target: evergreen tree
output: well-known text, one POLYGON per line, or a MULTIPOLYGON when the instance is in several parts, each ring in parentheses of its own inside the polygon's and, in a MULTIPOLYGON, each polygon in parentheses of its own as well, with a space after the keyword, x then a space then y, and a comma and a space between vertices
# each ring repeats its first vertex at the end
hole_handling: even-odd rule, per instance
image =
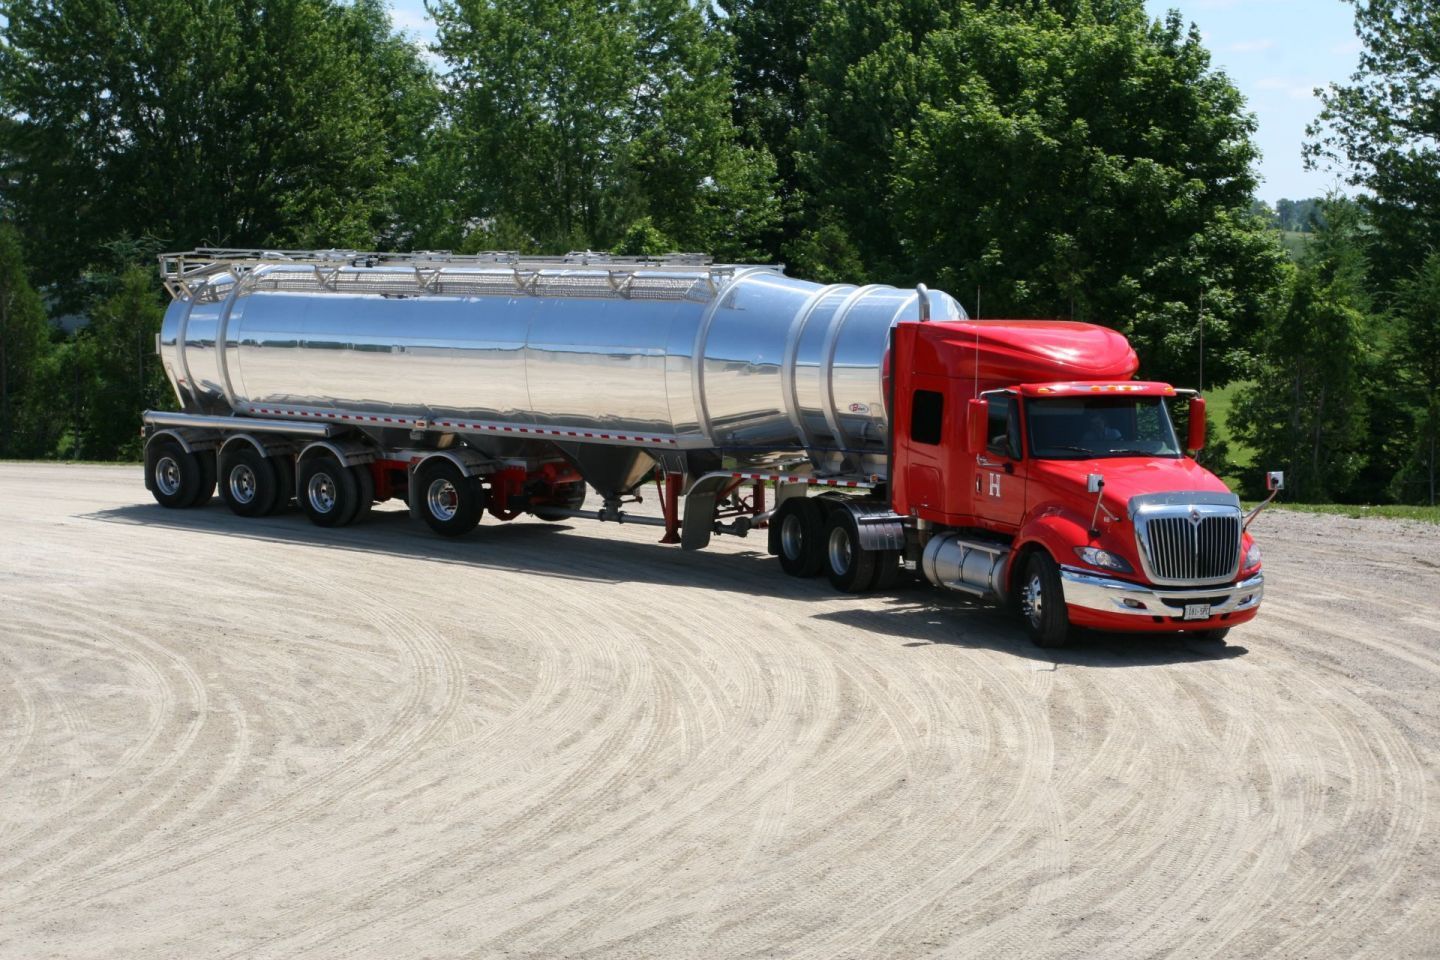
POLYGON ((45 404, 37 374, 49 351, 49 323, 40 298, 29 282, 19 233, 11 223, 0 222, 0 457, 29 457, 46 453, 40 414, 45 404))
POLYGON ((1263 330, 1255 382, 1241 391, 1229 420, 1235 435, 1255 449, 1259 469, 1285 469, 1290 494, 1301 502, 1324 502, 1347 494, 1365 464, 1368 438, 1367 382, 1379 354, 1374 347, 1376 326, 1367 287, 1364 227, 1355 205, 1331 200, 1324 206, 1325 224, 1303 256, 1288 285, 1287 304, 1263 330))
POLYGON ((1406 500, 1422 499, 1436 506, 1440 483, 1440 253, 1431 252, 1414 274, 1399 284, 1395 315, 1397 325, 1393 353, 1393 369, 1399 374, 1418 429, 1410 436, 1412 469, 1402 474, 1399 495, 1406 500), (1406 489, 1404 480, 1415 479, 1415 489, 1406 489), (1416 489, 1423 490, 1423 495, 1416 497, 1416 489))

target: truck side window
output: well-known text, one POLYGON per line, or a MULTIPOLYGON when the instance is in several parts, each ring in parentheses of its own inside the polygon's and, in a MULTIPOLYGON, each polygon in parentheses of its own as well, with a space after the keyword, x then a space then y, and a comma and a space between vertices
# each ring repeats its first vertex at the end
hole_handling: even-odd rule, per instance
POLYGON ((987 395, 988 405, 987 450, 994 455, 1016 460, 1020 459, 1019 420, 1014 399, 1011 395, 1000 393, 987 395))
POLYGON ((911 439, 916 442, 933 445, 941 443, 944 405, 942 393, 924 390, 914 391, 911 413, 911 439))

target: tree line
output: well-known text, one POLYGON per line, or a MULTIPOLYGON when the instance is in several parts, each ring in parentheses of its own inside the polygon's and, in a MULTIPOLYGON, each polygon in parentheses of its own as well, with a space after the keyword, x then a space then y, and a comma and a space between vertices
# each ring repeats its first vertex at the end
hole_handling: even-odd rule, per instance
POLYGON ((1398 325, 1423 298, 1433 201, 1414 192, 1434 180, 1378 118, 1425 100, 1426 66, 1387 48, 1435 49, 1436 17, 1421 0, 1357 6, 1357 26, 1368 51, 1356 84, 1331 90, 1311 137, 1314 161, 1343 163, 1369 193, 1352 217, 1330 217, 1308 260, 1293 265, 1254 204, 1255 118, 1179 12, 1156 21, 1134 0, 432 0, 434 59, 393 27, 380 0, 0 0, 0 456, 134 457, 138 410, 167 401, 152 349, 162 304, 152 258, 160 249, 218 246, 621 252, 703 251, 725 260, 787 262, 791 273, 821 281, 925 283, 951 291, 977 316, 1068 317, 1119 327, 1137 347, 1148 375, 1192 386, 1203 370, 1208 385, 1250 379, 1266 388, 1240 407, 1242 435, 1273 465, 1299 471, 1306 496, 1411 497, 1410 486, 1357 486, 1353 478, 1400 468, 1434 439, 1436 399, 1424 352, 1409 349, 1398 325), (1382 451, 1355 425, 1395 415, 1382 451), (89 321, 67 334, 53 321, 79 315, 89 321), (1394 391, 1367 390, 1393 373, 1394 391), (1389 82, 1411 70, 1412 89, 1389 82))

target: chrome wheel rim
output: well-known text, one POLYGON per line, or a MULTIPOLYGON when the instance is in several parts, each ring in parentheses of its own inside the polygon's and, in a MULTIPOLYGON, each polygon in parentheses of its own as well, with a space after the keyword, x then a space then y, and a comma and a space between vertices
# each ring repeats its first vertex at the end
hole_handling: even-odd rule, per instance
POLYGON ((313 510, 319 514, 327 514, 334 510, 337 498, 337 493, 335 481, 328 473, 321 472, 313 475, 310 479, 307 486, 307 498, 313 510))
POLYGON ((852 547, 847 531, 841 527, 837 527, 831 531, 828 542, 828 553, 832 570, 838 574, 843 574, 848 570, 852 560, 852 547))
POLYGON ((459 497, 458 490, 450 480, 442 478, 434 481, 429 485, 427 492, 427 504, 432 516, 441 521, 449 521, 457 514, 459 505, 459 497))
POLYGON ((1038 574, 1029 578, 1022 591, 1021 599, 1022 611, 1032 626, 1038 627, 1042 619, 1044 602, 1043 587, 1038 574))
POLYGON ((231 497, 235 502, 243 505, 251 503, 256 496, 257 484, 257 478, 253 469, 248 464, 237 464, 230 472, 228 479, 228 486, 231 497))
POLYGON ((803 528, 799 517, 792 513, 786 516, 781 528, 781 546, 787 559, 794 560, 798 559, 803 548, 803 528))
POLYGON ((154 470, 154 478, 156 486, 164 496, 173 496, 179 491, 181 484, 181 470, 178 461, 170 456, 163 456, 157 460, 154 470))

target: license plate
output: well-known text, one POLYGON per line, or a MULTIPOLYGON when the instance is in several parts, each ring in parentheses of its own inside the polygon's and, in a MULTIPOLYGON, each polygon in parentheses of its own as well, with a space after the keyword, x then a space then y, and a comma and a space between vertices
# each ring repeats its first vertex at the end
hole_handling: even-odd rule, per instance
POLYGON ((1211 608, 1209 604, 1185 604, 1183 619, 1187 621, 1208 619, 1211 615, 1211 608))

